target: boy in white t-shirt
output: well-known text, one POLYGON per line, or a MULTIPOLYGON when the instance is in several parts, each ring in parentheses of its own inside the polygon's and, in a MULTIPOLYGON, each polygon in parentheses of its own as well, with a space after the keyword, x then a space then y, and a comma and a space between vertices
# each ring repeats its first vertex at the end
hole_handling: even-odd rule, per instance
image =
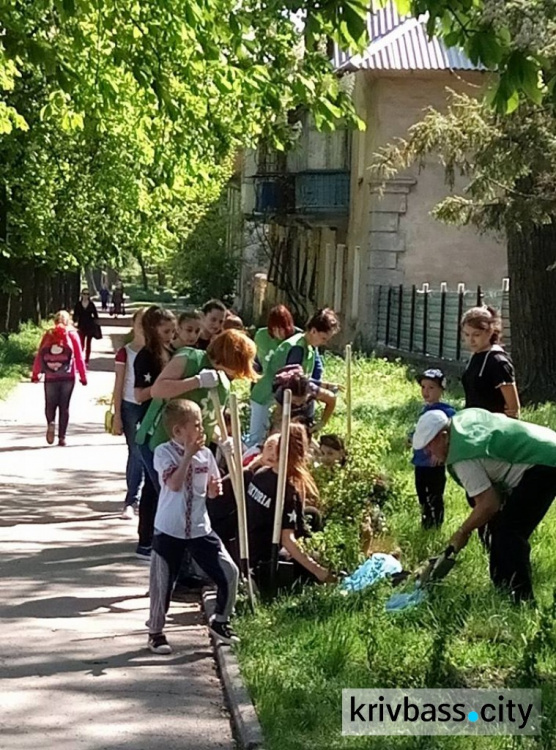
POLYGON ((229 623, 236 598, 239 571, 217 534, 212 530, 206 507, 206 499, 218 497, 222 491, 220 474, 212 453, 206 448, 200 408, 193 402, 177 398, 166 406, 164 418, 167 431, 173 439, 158 446, 154 453, 154 466, 159 476, 161 489, 155 518, 150 571, 150 615, 147 624, 149 631, 148 647, 153 653, 168 654, 172 651, 163 632, 171 595, 186 550, 217 586, 216 611, 208 626, 211 632, 225 644, 239 640, 229 623))

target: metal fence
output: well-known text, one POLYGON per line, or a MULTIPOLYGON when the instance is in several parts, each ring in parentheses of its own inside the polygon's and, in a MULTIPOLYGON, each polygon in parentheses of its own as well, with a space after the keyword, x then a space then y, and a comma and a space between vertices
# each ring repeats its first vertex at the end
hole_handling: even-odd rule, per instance
POLYGON ((464 284, 459 284, 457 291, 449 291, 446 284, 441 284, 440 289, 431 289, 427 283, 420 290, 415 286, 380 286, 378 294, 377 340, 383 346, 404 352, 435 357, 441 359, 456 361, 469 358, 462 345, 459 323, 465 310, 476 305, 489 304, 501 312, 503 324, 503 342, 507 351, 511 351, 511 335, 509 313, 509 280, 505 278, 499 290, 483 290, 480 286, 473 290, 465 289, 464 284))

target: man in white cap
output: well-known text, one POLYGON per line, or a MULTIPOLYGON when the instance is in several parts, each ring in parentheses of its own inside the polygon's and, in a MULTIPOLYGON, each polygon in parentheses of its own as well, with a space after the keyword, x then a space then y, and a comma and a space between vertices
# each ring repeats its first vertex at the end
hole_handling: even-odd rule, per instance
POLYGON ((529 538, 548 510, 556 495, 556 431, 488 412, 482 409, 470 408, 458 413, 450 419, 444 412, 432 410, 424 414, 418 421, 413 439, 413 447, 417 450, 425 448, 437 462, 446 464, 453 477, 466 491, 473 507, 472 512, 453 536, 450 543, 456 553, 466 545, 472 532, 488 525, 487 534, 490 557, 490 576, 495 586, 509 591, 516 602, 533 599, 529 538))

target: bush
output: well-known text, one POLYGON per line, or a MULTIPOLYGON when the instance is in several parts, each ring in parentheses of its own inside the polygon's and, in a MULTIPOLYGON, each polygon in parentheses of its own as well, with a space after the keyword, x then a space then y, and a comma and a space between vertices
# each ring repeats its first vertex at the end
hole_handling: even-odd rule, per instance
POLYGON ((43 331, 34 324, 26 323, 21 326, 18 333, 0 336, 0 399, 5 399, 11 390, 22 377, 29 376, 35 354, 43 331))

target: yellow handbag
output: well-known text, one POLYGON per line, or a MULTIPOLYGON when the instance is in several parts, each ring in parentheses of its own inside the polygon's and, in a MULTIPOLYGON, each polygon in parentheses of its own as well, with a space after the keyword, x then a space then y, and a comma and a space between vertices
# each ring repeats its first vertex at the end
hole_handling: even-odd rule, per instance
POLYGON ((105 432, 112 435, 114 434, 114 410, 113 412, 114 400, 112 396, 109 409, 105 413, 104 422, 105 432))

